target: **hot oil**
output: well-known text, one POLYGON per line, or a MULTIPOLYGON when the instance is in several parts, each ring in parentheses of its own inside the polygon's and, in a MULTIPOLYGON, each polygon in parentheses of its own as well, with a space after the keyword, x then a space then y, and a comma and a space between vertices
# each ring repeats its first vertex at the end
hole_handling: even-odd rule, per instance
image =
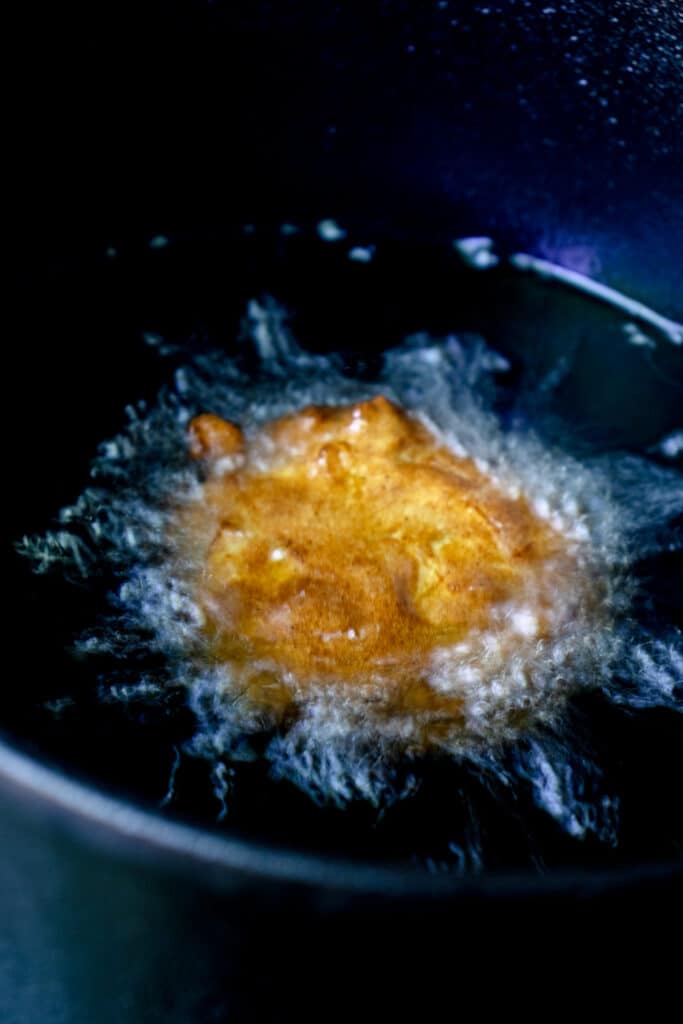
MULTIPOLYGON (((92 489, 63 517, 59 529, 29 549, 40 567, 53 559, 77 580, 73 622, 75 659, 16 720, 34 743, 112 785, 164 805, 167 812, 268 839, 366 857, 415 860, 448 870, 555 862, 616 861, 644 853, 667 856, 681 830, 674 804, 669 803, 675 742, 662 748, 655 737, 679 730, 680 645, 672 626, 680 607, 674 594, 666 613, 639 583, 638 557, 645 549, 655 562, 675 540, 670 521, 681 508, 681 479, 655 460, 615 454, 631 424, 608 417, 586 389, 591 354, 566 336, 535 350, 537 326, 520 316, 506 338, 504 357, 470 334, 488 303, 500 319, 512 298, 521 313, 538 301, 536 282, 461 272, 438 254, 399 300, 395 281, 421 262, 406 250, 348 272, 338 254, 307 301, 307 288, 284 270, 272 291, 281 301, 244 294, 242 340, 229 355, 213 349, 210 329, 192 357, 186 350, 171 352, 176 372, 160 401, 130 410, 127 430, 99 450, 92 489), (430 420, 508 485, 518 487, 566 532, 585 533, 585 566, 599 578, 607 617, 581 613, 561 638, 570 674, 548 672, 548 651, 538 654, 535 671, 546 681, 546 709, 529 731, 506 736, 484 715, 479 743, 400 754, 377 747, 377 735, 350 726, 333 702, 321 700, 287 731, 235 713, 219 667, 212 674, 198 664, 198 611, 169 526, 172 509, 196 502, 201 480, 187 458, 185 432, 191 416, 209 409, 251 430, 307 404, 338 405, 386 393, 430 420), (462 309, 443 299, 446 269, 461 284, 462 309), (634 732, 649 750, 639 776, 631 768, 634 732), (645 782, 657 786, 659 817, 640 793, 645 782), (580 410, 572 426, 563 414, 568 405, 580 410), (643 814, 649 820, 647 841, 636 824, 643 814), (450 320, 458 333, 439 333, 450 320), (309 344, 299 348, 293 329, 309 344), (395 348, 382 364, 381 349, 395 348), (91 613, 98 595, 100 620, 91 613)), ((667 401, 666 389, 644 432, 647 448, 656 442, 667 401)), ((566 311, 567 297, 543 286, 544 311, 566 311)), ((655 377, 670 355, 641 348, 655 377)), ((61 601, 68 588, 57 574, 51 600, 61 601)), ((491 311, 480 320, 501 340, 491 311)), ((625 367, 622 391, 636 379, 625 367)), ((626 343, 627 364, 636 351, 626 343)))

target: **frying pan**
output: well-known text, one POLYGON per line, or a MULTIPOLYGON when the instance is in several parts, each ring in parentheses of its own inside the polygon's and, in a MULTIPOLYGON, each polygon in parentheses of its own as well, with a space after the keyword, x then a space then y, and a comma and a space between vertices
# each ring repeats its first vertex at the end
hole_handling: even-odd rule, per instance
MULTIPOLYGON (((148 3, 132 12, 104 4, 88 25, 48 11, 19 63, 33 94, 22 88, 13 135, 15 261, 21 315, 7 354, 8 465, 13 481, 8 537, 35 531, 81 490, 96 443, 117 430, 125 403, 152 397, 165 370, 143 334, 188 346, 231 335, 250 289, 271 289, 302 308, 302 332, 363 359, 415 329, 473 330, 540 375, 565 351, 576 356, 563 411, 610 447, 644 450, 681 424, 681 349, 657 336, 654 350, 628 344, 621 315, 584 295, 527 278, 508 258, 520 252, 597 280, 674 322, 681 320, 683 215, 681 16, 674 2, 598 5, 591 2, 525 3, 148 3), (502 258, 493 278, 462 262, 453 239, 491 236, 502 258), (324 242, 317 225, 332 218, 347 234, 340 244, 324 242), (347 259, 353 245, 377 250, 369 269, 347 259)), ((37 582, 27 583, 8 544, 6 579, 16 585, 0 757, 1 847, 0 1002, 5 1020, 18 1022, 292 1020, 361 1005, 401 1016, 415 999, 423 1009, 452 1001, 455 969, 461 986, 485 956, 504 987, 526 969, 566 980, 572 943, 581 938, 581 976, 600 973, 608 949, 626 958, 645 929, 652 953, 681 904, 681 860, 670 847, 605 869, 586 863, 543 871, 507 870, 466 878, 302 847, 295 834, 234 835, 163 816, 148 794, 135 792, 135 772, 153 762, 140 738, 128 737, 114 783, 102 769, 119 741, 102 726, 86 742, 72 735, 73 749, 35 727, 43 684, 77 671, 58 651, 68 628, 67 599, 56 589, 48 622, 37 582)), ((676 751, 661 751, 657 732, 642 749, 644 829, 677 800, 676 751)))

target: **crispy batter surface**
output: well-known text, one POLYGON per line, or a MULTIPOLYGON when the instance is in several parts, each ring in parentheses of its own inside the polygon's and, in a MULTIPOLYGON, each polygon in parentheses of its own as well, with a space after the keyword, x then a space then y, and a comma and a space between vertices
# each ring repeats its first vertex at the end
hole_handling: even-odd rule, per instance
MULTIPOLYGON (((486 629, 493 608, 513 599, 531 585, 540 564, 561 553, 561 537, 533 513, 524 498, 509 499, 467 458, 457 456, 416 419, 381 397, 342 408, 309 407, 273 422, 247 443, 239 428, 207 413, 190 423, 190 450, 208 468, 202 501, 193 507, 182 526, 202 567, 197 583, 198 600, 206 615, 211 657, 232 666, 246 698, 278 720, 292 713, 309 688, 333 685, 365 687, 370 701, 379 688, 392 713, 432 710, 451 721, 459 716, 459 700, 429 685, 431 651, 461 642, 470 631, 486 629)), ((539 635, 545 630, 542 599, 537 610, 539 635)))

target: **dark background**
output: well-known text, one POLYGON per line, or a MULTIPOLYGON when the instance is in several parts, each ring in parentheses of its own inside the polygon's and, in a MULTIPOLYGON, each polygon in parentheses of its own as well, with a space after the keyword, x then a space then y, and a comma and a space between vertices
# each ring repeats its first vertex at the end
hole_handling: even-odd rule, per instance
POLYGON ((4 165, 11 175, 4 206, 15 231, 12 256, 24 269, 145 234, 210 231, 235 222, 332 217, 362 225, 369 235, 489 234, 598 275, 671 313, 681 308, 680 241, 683 235, 682 24, 677 0, 648 4, 623 0, 607 5, 590 0, 475 2, 471 0, 345 0, 170 0, 125 4, 105 1, 91 6, 29 5, 10 24, 4 165))

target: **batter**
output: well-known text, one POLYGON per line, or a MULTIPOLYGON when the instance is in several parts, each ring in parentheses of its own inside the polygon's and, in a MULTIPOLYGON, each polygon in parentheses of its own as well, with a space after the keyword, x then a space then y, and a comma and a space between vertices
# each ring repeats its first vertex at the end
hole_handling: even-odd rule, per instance
POLYGON ((470 459, 456 455, 426 425, 381 396, 346 407, 310 407, 269 423, 247 442, 239 427, 208 413, 194 418, 189 427, 190 451, 207 469, 201 501, 192 506, 184 527, 201 568, 196 583, 198 602, 204 612, 211 659, 231 666, 241 697, 279 722, 295 717, 308 694, 329 686, 366 693, 369 714, 420 718, 420 744, 428 745, 459 726, 463 702, 457 686, 444 685, 436 666, 444 650, 463 649, 468 637, 493 628, 499 635, 497 660, 514 654, 515 643, 541 642, 553 626, 547 566, 571 574, 572 568, 562 537, 532 511, 524 498, 506 496, 470 459))

